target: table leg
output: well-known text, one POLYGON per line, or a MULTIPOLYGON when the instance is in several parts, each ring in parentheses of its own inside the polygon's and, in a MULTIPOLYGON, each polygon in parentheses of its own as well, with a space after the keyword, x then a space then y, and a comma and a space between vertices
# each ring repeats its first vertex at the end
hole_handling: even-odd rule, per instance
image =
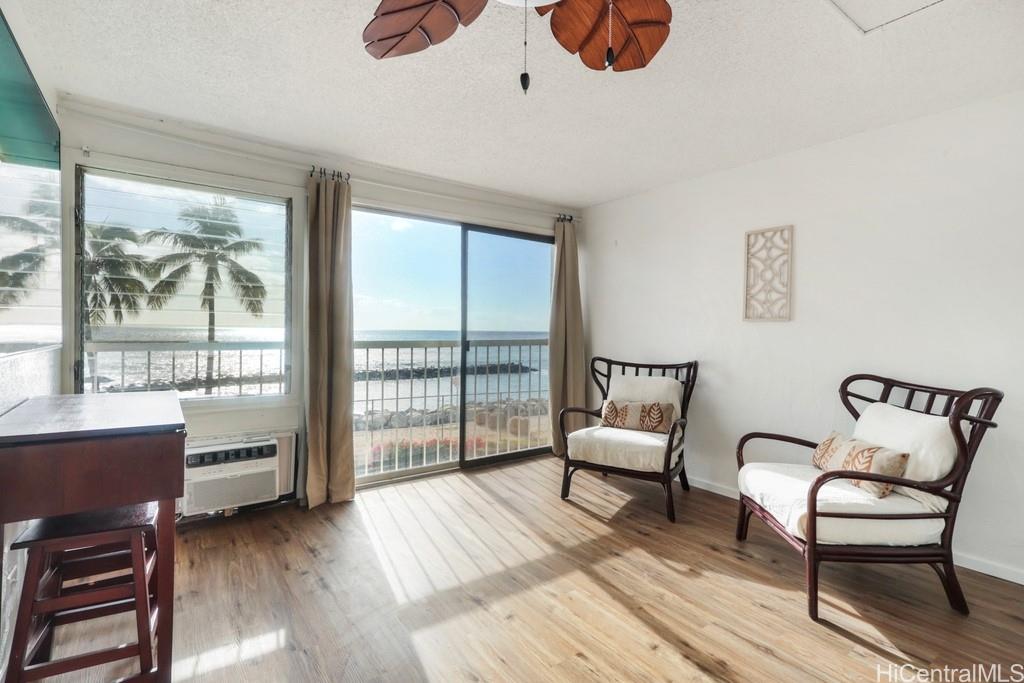
POLYGON ((157 588, 158 623, 157 628, 157 661, 156 680, 162 683, 171 683, 173 627, 174 591, 175 511, 175 498, 160 500, 157 519, 157 588))
MULTIPOLYGON (((6 547, 5 532, 5 523, 0 521, 0 632, 2 632, 4 624, 2 623, 4 618, 3 607, 4 603, 3 599, 4 591, 4 587, 6 583, 7 569, 4 559, 6 547)), ((5 650, 1 635, 0 637, 0 672, 4 672, 4 668, 7 661, 8 654, 5 650)))

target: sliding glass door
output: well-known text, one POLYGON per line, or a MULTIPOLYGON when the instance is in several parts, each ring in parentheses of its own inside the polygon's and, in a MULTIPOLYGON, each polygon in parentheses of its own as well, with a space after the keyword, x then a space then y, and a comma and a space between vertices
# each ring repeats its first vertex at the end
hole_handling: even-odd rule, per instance
POLYGON ((354 445, 356 480, 367 482, 457 465, 460 451, 461 225, 387 213, 357 209, 353 211, 352 261, 354 306, 354 445))
POLYGON ((462 366, 464 447, 460 461, 463 465, 478 464, 534 451, 541 452, 550 448, 551 438, 548 414, 548 331, 550 312, 552 272, 552 238, 464 225, 462 236, 463 266, 463 359, 462 366))
POLYGON ((550 440, 547 411, 547 332, 550 302, 552 239, 360 209, 353 210, 353 283, 355 307, 354 392, 354 430, 357 479, 368 482, 448 467, 472 465, 549 448, 550 440))

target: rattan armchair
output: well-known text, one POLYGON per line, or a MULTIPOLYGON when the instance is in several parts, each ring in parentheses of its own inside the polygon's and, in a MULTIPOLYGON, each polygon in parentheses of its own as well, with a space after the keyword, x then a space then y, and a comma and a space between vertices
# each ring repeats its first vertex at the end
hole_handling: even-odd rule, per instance
POLYGON ((842 403, 859 424, 863 413, 871 404, 886 403, 916 414, 946 418, 956 457, 947 474, 930 482, 857 471, 816 471, 800 481, 807 484, 805 501, 793 501, 803 514, 803 525, 792 526, 793 515, 781 515, 761 504, 744 475, 746 464, 744 450, 748 443, 757 439, 769 439, 814 449, 818 444, 810 440, 766 432, 751 432, 740 439, 737 448, 741 492, 736 537, 741 541, 746 540, 750 516, 754 514, 804 556, 809 616, 817 621, 819 565, 823 562, 926 563, 932 567, 940 579, 951 607, 964 614, 970 612, 954 568, 952 545, 954 527, 967 476, 979 446, 988 429, 997 427, 992 419, 1004 395, 996 389, 981 388, 965 391, 937 388, 874 375, 858 374, 843 380, 839 392, 842 403), (919 499, 918 491, 940 503, 933 508, 915 509, 909 502, 896 512, 830 511, 821 501, 826 486, 853 480, 873 481, 905 488, 887 498, 919 499), (903 525, 899 531, 912 541, 923 529, 922 543, 895 544, 890 534, 883 533, 886 544, 872 544, 871 536, 897 527, 863 526, 876 523, 903 525), (859 543, 841 543, 840 523, 855 531, 859 543), (822 524, 828 524, 831 538, 822 538, 822 524), (853 387, 871 387, 855 392, 853 387))
MULTIPOLYGON (((697 377, 698 361, 675 364, 645 364, 614 360, 602 357, 594 357, 591 362, 591 375, 601 394, 602 403, 608 397, 615 378, 619 376, 672 378, 678 382, 678 414, 674 416, 666 438, 640 433, 634 438, 646 440, 650 445, 644 448, 656 449, 657 461, 650 459, 643 465, 626 462, 615 464, 615 458, 607 458, 597 462, 577 456, 576 442, 581 438, 602 439, 617 432, 621 433, 631 431, 606 427, 590 427, 570 435, 566 433, 565 419, 567 415, 577 413, 595 417, 601 417, 601 410, 578 407, 567 407, 560 412, 559 421, 562 436, 567 445, 560 498, 565 499, 569 496, 572 475, 579 470, 587 470, 662 483, 665 493, 666 515, 671 522, 676 522, 671 484, 677 476, 684 490, 689 490, 683 455, 683 444, 687 422, 687 412, 697 377)), ((637 433, 620 435, 632 439, 637 433)), ((645 397, 636 396, 630 398, 641 399, 645 397)))

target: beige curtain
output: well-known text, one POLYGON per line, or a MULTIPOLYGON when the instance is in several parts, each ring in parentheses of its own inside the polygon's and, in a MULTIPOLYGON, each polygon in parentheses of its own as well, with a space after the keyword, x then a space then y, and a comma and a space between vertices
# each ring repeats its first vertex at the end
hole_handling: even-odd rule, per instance
MULTIPOLYGON (((559 413, 562 408, 574 406, 586 407, 586 377, 577 244, 574 223, 560 220, 555 223, 555 261, 549 342, 550 346, 549 409, 553 434, 552 441, 554 454, 564 455, 566 450, 559 427, 559 413)), ((566 418, 566 431, 570 432, 585 426, 584 416, 575 414, 566 418)))
POLYGON ((351 193, 349 183, 337 180, 310 178, 307 185, 308 199, 308 348, 307 359, 309 392, 307 414, 308 463, 306 489, 309 508, 327 501, 336 502, 353 499, 355 491, 352 411, 353 312, 351 266, 351 193))

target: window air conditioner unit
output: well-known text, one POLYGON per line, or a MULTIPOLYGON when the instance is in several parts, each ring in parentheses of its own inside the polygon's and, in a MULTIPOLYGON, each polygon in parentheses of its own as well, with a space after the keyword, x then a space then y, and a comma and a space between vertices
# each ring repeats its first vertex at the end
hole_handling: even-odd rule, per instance
POLYGON ((257 503, 273 501, 294 490, 293 472, 295 434, 265 435, 258 436, 249 435, 228 440, 214 438, 187 445, 185 453, 184 497, 180 502, 180 510, 184 517, 236 508, 257 503))

